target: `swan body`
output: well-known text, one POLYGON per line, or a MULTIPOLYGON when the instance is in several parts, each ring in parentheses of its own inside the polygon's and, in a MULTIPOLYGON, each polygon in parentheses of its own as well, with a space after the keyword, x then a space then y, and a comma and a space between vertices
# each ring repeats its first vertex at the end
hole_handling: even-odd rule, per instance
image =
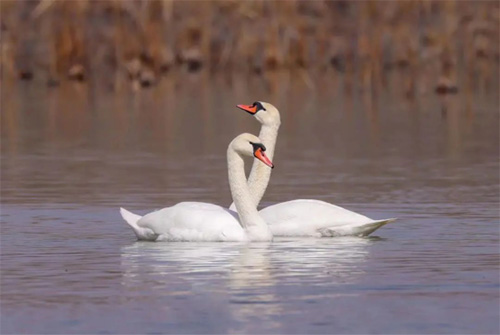
POLYGON ((239 223, 237 213, 226 208, 214 204, 198 202, 182 202, 173 206, 155 211, 147 214, 142 217, 121 208, 121 212, 122 216, 133 229, 136 235, 139 240, 158 241, 248 241, 247 235, 239 223))
MULTIPOLYGON (((263 209, 258 212, 268 224, 274 236, 309 236, 322 237, 345 236, 366 236, 388 223, 396 220, 395 218, 380 220, 374 220, 341 207, 318 200, 306 199, 298 199, 275 204, 263 209)), ((256 102, 252 105, 238 105, 237 107, 253 115, 262 125, 259 135, 267 149, 268 156, 272 160, 274 156, 274 151, 281 122, 278 109, 269 103, 263 102, 256 102)), ((248 181, 248 186, 252 194, 252 198, 256 207, 260 202, 270 181, 271 171, 264 170, 254 162, 248 181)), ((229 209, 236 210, 236 206, 233 203, 229 209)))
POLYGON ((299 199, 268 206, 258 212, 269 225, 274 236, 292 236, 325 237, 348 236, 366 236, 386 224, 396 219, 377 220, 373 220, 365 216, 326 202, 318 200, 306 199, 299 199))
POLYGON ((230 143, 227 153, 228 163, 228 172, 231 191, 238 213, 223 207, 207 203, 193 202, 182 202, 173 206, 149 213, 142 217, 121 208, 120 211, 123 218, 134 231, 139 240, 158 241, 267 241, 272 240, 272 234, 268 226, 258 213, 256 207, 251 200, 250 194, 245 177, 243 156, 254 156, 269 167, 273 167, 272 163, 264 153, 266 149, 260 142, 259 138, 250 134, 241 134, 230 143))

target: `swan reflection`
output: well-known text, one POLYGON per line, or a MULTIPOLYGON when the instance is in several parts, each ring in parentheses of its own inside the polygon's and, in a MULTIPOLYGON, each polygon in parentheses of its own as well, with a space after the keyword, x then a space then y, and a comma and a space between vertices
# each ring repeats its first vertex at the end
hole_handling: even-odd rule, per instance
MULTIPOLYGON (((364 271, 362 266, 367 258, 370 247, 378 238, 345 237, 330 239, 277 239, 271 243, 161 243, 137 242, 121 249, 122 283, 128 290, 148 290, 150 295, 168 297, 186 297, 201 296, 219 307, 222 300, 228 313, 232 319, 243 323, 238 326, 252 327, 252 323, 247 321, 257 316, 271 328, 279 327, 273 316, 280 315, 289 297, 281 292, 288 292, 287 286, 294 286, 301 290, 300 299, 314 299, 314 293, 306 288, 313 286, 318 293, 318 285, 330 285, 355 281, 356 277, 364 271)), ((252 328, 237 328, 227 330, 233 332, 252 332, 252 328)), ((334 293, 322 292, 322 296, 329 294, 334 298, 334 293)))

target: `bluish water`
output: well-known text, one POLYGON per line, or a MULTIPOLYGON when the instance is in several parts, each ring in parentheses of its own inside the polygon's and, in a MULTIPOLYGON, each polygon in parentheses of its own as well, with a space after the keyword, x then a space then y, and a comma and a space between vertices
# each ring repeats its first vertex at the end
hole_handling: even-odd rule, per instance
POLYGON ((310 96, 306 87, 291 87, 284 93, 267 93, 258 85, 235 89, 232 93, 194 81, 186 85, 162 87, 136 95, 93 97, 88 87, 60 88, 47 95, 28 86, 20 86, 9 95, 2 110, 1 305, 1 334, 16 333, 339 333, 499 334, 499 185, 498 98, 479 96, 470 111, 460 100, 444 102, 427 95, 418 106, 381 96, 376 110, 369 111, 341 93, 310 96), (117 213, 120 205, 141 214, 185 200, 230 204, 224 153, 228 142, 242 131, 258 132, 258 122, 233 107, 237 103, 252 103, 256 95, 279 106, 283 120, 271 183, 262 205, 298 198, 314 198, 331 202, 374 218, 399 217, 398 221, 379 230, 368 238, 277 239, 271 243, 139 243, 117 213), (197 88, 202 92, 200 100, 190 98, 197 88), (450 104, 444 114, 442 103, 450 104))

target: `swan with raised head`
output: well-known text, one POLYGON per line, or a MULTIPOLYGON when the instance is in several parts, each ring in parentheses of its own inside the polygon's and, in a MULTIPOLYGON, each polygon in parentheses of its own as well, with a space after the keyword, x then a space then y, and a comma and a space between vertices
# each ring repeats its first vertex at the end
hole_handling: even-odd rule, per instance
POLYGON ((247 133, 237 136, 229 145, 227 151, 228 174, 231 193, 238 213, 214 204, 195 202, 184 202, 153 212, 141 217, 121 208, 120 211, 123 218, 131 227, 139 240, 165 241, 271 241, 273 236, 267 224, 259 214, 254 203, 251 198, 249 189, 247 185, 244 168, 243 156, 253 156, 268 169, 273 168, 273 164, 266 154, 266 148, 258 137, 247 133))
MULTIPOLYGON (((258 212, 268 224, 274 236, 308 236, 321 237, 344 236, 366 236, 395 219, 375 220, 332 204, 320 200, 304 199, 299 199, 275 204, 263 209, 258 212)), ((273 159, 277 136, 281 122, 279 110, 270 103, 257 101, 250 105, 238 105, 236 106, 254 116, 262 124, 259 137, 266 146, 269 159, 273 159)), ((255 207, 259 204, 264 194, 270 179, 271 173, 270 169, 265 170, 258 164, 254 163, 248 179, 248 184, 255 207)), ((235 204, 231 204, 230 209, 236 209, 235 204)))

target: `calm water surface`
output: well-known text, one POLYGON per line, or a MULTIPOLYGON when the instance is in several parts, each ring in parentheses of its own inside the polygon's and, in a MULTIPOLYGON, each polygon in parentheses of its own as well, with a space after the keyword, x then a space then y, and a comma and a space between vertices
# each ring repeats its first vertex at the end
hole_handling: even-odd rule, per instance
POLYGON ((339 82, 324 80, 313 89, 300 80, 282 80, 282 87, 259 79, 190 77, 181 81, 166 80, 157 88, 135 94, 68 85, 50 91, 31 84, 22 84, 2 91, 1 154, 1 333, 471 333, 499 334, 499 129, 498 96, 486 93, 462 94, 444 100, 427 93, 414 101, 402 100, 394 89, 374 98, 355 91, 350 95, 339 82), (120 205, 141 214, 185 200, 230 204, 225 157, 226 146, 233 137, 246 130, 257 134, 260 126, 249 116, 233 107, 238 103, 250 103, 257 99, 271 102, 281 109, 283 123, 278 142, 272 179, 262 205, 298 198, 315 198, 331 202, 374 218, 399 217, 398 221, 381 229, 369 238, 277 239, 271 243, 140 243, 118 214, 120 205))

